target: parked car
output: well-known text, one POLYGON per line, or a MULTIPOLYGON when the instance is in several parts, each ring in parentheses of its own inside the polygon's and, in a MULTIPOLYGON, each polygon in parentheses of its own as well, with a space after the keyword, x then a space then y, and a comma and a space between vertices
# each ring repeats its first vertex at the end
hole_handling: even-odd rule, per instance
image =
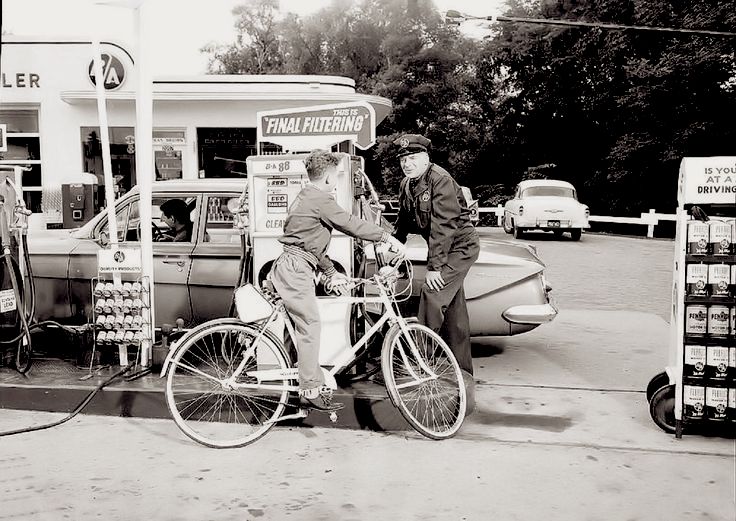
MULTIPOLYGON (((188 242, 153 242, 156 324, 173 324, 179 317, 190 327, 213 318, 227 316, 238 273, 242 249, 239 235, 232 225, 232 214, 244 185, 242 180, 173 180, 153 183, 152 202, 154 241, 167 234, 166 226, 160 219, 160 204, 172 198, 183 199, 187 204, 193 224, 191 238, 188 242)), ((473 335, 509 335, 528 331, 555 318, 556 310, 549 299, 543 264, 532 247, 526 245, 484 240, 479 258, 466 279, 465 288, 473 335)), ((59 230, 55 233, 29 234, 29 249, 37 297, 36 317, 40 320, 53 319, 70 323, 85 323, 92 316, 92 279, 97 276, 97 252, 108 243, 107 212, 102 212, 81 228, 69 231, 59 230)), ((137 247, 139 243, 139 189, 135 187, 116 202, 117 228, 121 247, 137 247)), ((417 297, 426 269, 426 246, 421 238, 412 238, 409 253, 415 267, 413 291, 417 297)), ((369 258, 366 263, 368 273, 376 267, 369 258)))
POLYGON ((579 202, 574 186, 567 182, 555 180, 528 180, 520 182, 516 189, 514 197, 504 205, 503 227, 506 233, 513 234, 515 238, 521 238, 525 232, 535 230, 550 231, 559 237, 565 232, 569 232, 573 241, 580 240, 583 229, 589 228, 589 210, 587 206, 579 202))

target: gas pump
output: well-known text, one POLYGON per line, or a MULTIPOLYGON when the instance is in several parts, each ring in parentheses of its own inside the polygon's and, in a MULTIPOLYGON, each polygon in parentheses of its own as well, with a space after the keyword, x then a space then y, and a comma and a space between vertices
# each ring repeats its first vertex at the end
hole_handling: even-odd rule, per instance
POLYGON ((27 249, 27 217, 32 213, 26 209, 22 194, 22 167, 0 167, 0 246, 2 250, 0 262, 0 344, 15 350, 14 363, 17 370, 22 373, 27 372, 31 364, 31 340, 29 323, 34 312, 33 290, 32 277, 28 277, 31 281, 30 291, 26 294, 26 274, 30 267, 27 249), (30 308, 25 304, 30 300, 30 308))
MULTIPOLYGON (((249 232, 253 255, 252 262, 254 284, 259 285, 267 278, 274 260, 282 253, 282 246, 278 239, 282 234, 284 222, 288 214, 288 208, 302 188, 308 181, 304 161, 308 154, 253 156, 247 157, 249 224, 249 232)), ((328 366, 339 351, 350 343, 349 330, 350 304, 334 302, 334 298, 327 296, 318 296, 320 315, 322 321, 320 363, 328 366)), ((338 153, 340 162, 337 168, 338 180, 335 196, 337 202, 345 210, 352 213, 354 208, 353 168, 356 164, 348 154, 338 153)), ((354 239, 335 231, 328 252, 337 270, 350 275, 354 273, 354 239)), ((274 332, 280 336, 283 332, 283 326, 277 325, 274 332)))

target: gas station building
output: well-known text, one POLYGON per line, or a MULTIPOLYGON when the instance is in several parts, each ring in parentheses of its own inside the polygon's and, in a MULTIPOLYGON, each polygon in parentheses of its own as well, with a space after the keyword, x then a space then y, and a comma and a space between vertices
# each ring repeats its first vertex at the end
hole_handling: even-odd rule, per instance
MULTIPOLYGON (((7 140, 5 149, 0 152, 0 164, 22 165, 29 169, 23 175, 23 190, 27 206, 51 225, 62 222, 62 184, 84 182, 84 172, 94 174, 103 185, 102 157, 94 81, 92 45, 90 41, 3 36, 0 70, 0 127, 7 140)), ((280 146, 266 144, 257 151, 257 112, 341 103, 368 102, 374 110, 376 126, 391 110, 391 101, 385 98, 356 93, 353 79, 332 76, 274 75, 218 75, 157 77, 153 70, 153 165, 155 180, 242 177, 246 174, 246 159, 249 155, 281 152, 280 146)), ((134 57, 122 44, 102 42, 113 176, 116 182, 115 190, 121 195, 137 183, 135 167, 135 76, 134 57)), ((351 153, 352 144, 344 141, 338 148, 351 153)))

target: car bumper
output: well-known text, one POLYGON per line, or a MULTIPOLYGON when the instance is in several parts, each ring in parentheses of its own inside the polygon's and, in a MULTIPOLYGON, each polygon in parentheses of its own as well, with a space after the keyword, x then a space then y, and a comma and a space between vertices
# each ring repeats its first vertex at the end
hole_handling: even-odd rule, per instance
POLYGON ((538 325, 552 321, 556 316, 558 312, 556 306, 552 303, 547 303, 536 305, 521 305, 510 307, 502 313, 503 318, 508 322, 514 324, 523 324, 538 325))
POLYGON ((586 229, 590 227, 589 222, 584 219, 574 219, 567 217, 560 217, 559 219, 549 218, 536 218, 532 217, 526 218, 521 217, 516 220, 516 226, 523 228, 551 230, 558 229, 567 230, 571 229, 584 228, 586 229))

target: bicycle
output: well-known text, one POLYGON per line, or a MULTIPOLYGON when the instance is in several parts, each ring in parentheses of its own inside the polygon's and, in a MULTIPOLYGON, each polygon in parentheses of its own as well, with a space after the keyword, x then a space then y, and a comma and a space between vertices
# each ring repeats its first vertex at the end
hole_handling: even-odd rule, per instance
MULTIPOLYGON (((266 288, 259 290, 250 284, 236 289, 236 306, 240 318, 216 319, 191 330, 172 347, 162 369, 161 377, 166 376, 166 401, 171 414, 178 427, 190 438, 206 446, 217 448, 243 447, 261 438, 278 422, 306 417, 309 412, 294 400, 298 392, 298 372, 282 342, 270 328, 278 317, 283 317, 287 335, 295 338, 293 327, 278 296, 266 288), (293 408, 293 414, 283 414, 293 408)), ((334 298, 344 302, 382 305, 384 312, 360 339, 340 353, 330 370, 323 368, 326 384, 333 389, 337 388, 335 377, 349 367, 359 352, 386 325, 390 326, 381 347, 381 369, 388 394, 393 404, 412 427, 426 437, 438 440, 454 437, 462 425, 466 409, 466 391, 462 374, 456 359, 445 342, 429 328, 403 318, 396 304, 395 284, 399 277, 399 266, 385 266, 369 279, 350 279, 357 289, 371 283, 377 290, 377 296, 347 296, 334 298)), ((331 421, 337 421, 336 412, 331 412, 331 421)), ((406 263, 411 281, 411 263, 406 263)))

